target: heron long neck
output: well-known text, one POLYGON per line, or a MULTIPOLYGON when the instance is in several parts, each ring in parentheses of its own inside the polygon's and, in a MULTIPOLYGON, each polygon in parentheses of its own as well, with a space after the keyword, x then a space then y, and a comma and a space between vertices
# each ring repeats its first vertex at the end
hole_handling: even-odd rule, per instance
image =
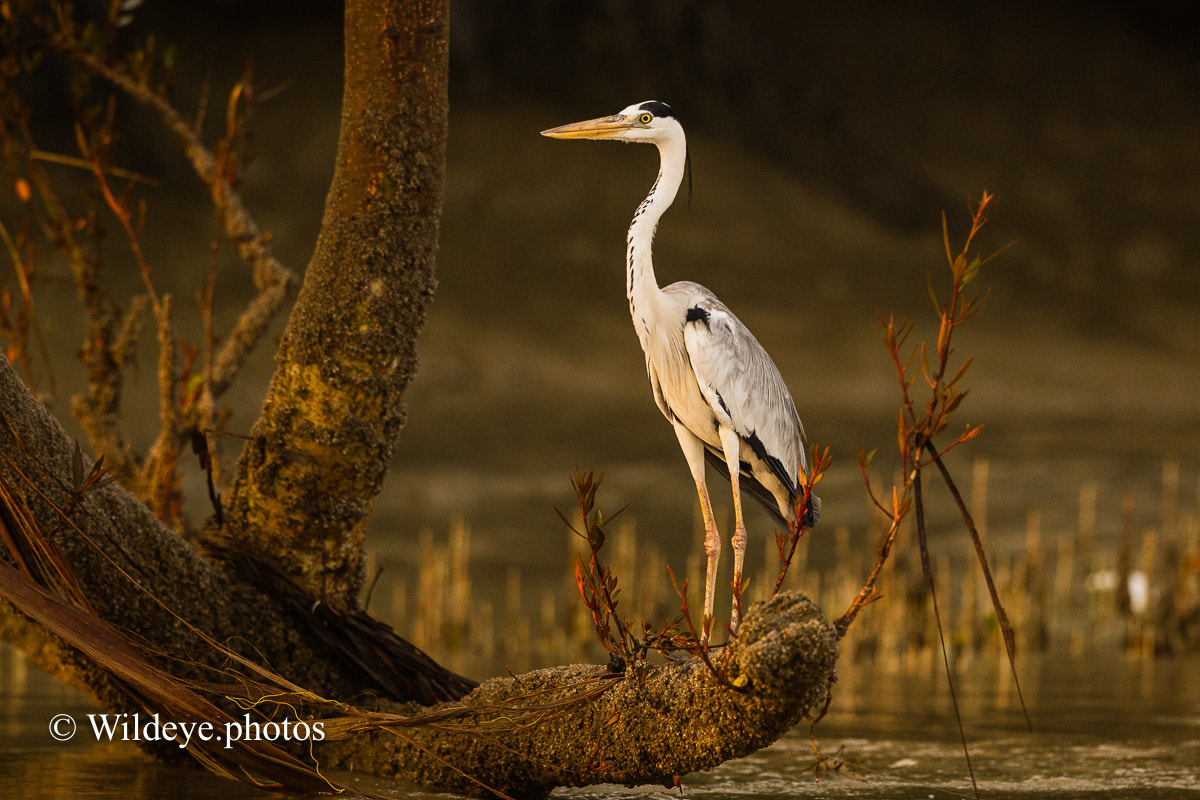
POLYGON ((627 293, 632 314, 640 336, 644 333, 639 319, 644 320, 646 314, 652 312, 660 292, 654 273, 652 261, 652 245, 658 221, 675 198, 684 173, 686 158, 686 144, 682 132, 677 136, 658 143, 661 163, 658 177, 650 191, 635 213, 627 235, 627 293))

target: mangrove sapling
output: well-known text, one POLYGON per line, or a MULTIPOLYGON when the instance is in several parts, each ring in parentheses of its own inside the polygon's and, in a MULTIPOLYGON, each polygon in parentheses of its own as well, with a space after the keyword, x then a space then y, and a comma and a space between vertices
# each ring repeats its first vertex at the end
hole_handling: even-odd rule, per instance
POLYGON ((934 440, 947 432, 951 419, 970 391, 960 384, 972 363, 971 356, 952 364, 954 333, 977 314, 987 297, 969 297, 967 288, 982 267, 1006 248, 986 257, 974 256, 971 248, 994 203, 994 195, 985 192, 971 214, 971 227, 960 252, 952 253, 945 214, 942 219, 943 241, 951 279, 948 300, 939 301, 931 274, 928 288, 939 323, 935 346, 923 341, 906 350, 915 322, 910 316, 897 321, 894 316, 879 320, 878 332, 893 365, 900 389, 900 407, 896 415, 901 482, 884 495, 877 491, 868 471, 876 452, 859 451, 859 466, 871 503, 888 518, 888 526, 880 543, 877 557, 868 578, 843 615, 834 624, 843 637, 862 609, 876 598, 878 578, 888 560, 901 525, 910 512, 915 515, 920 563, 936 622, 943 660, 964 752, 973 787, 978 791, 954 687, 941 611, 938 602, 926 531, 923 471, 933 465, 953 497, 982 568, 1012 672, 1020 696, 1015 667, 1015 636, 998 594, 974 520, 944 460, 945 454, 976 437, 983 426, 968 424, 947 443, 934 440), (917 392, 922 385, 928 392, 917 392))

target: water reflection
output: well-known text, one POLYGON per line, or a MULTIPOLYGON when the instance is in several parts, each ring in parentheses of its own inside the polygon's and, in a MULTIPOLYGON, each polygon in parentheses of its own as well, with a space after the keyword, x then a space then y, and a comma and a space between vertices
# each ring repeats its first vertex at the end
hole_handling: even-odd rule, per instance
POLYGON ((0 765, 0 795, 8 797, 36 796, 47 800, 141 798, 179 797, 194 800, 210 798, 246 798, 262 796, 187 768, 162 764, 127 744, 97 744, 81 726, 69 741, 57 741, 50 735, 50 722, 56 715, 69 714, 83 727, 87 714, 99 710, 85 693, 71 688, 26 663, 25 657, 6 644, 0 644, 0 765))
MULTIPOLYGON (((977 780, 982 796, 1033 798, 1184 797, 1200 790, 1200 685, 1193 680, 1200 662, 1115 659, 1046 659, 1028 659, 1021 668, 1024 693, 1034 722, 1034 732, 1027 732, 1005 667, 979 662, 961 665, 955 680, 977 780)), ((757 754, 685 780, 686 796, 724 798, 747 796, 774 798, 809 796, 860 798, 944 797, 970 795, 971 788, 944 678, 936 674, 936 664, 929 674, 841 667, 836 699, 827 717, 810 732, 804 724, 773 746, 757 754), (815 782, 811 770, 814 743, 824 755, 838 754, 845 766, 815 782)), ((589 798, 676 796, 671 793, 614 789, 563 792, 565 796, 589 798)))
MULTIPOLYGON (((1200 792, 1200 671, 1197 659, 1132 659, 1107 655, 1084 658, 1030 658, 1020 660, 1022 686, 1035 729, 1027 733, 1006 665, 984 658, 961 662, 954 678, 979 786, 984 795, 1027 798, 1174 797, 1200 792)), ((859 665, 841 666, 834 702, 827 717, 811 731, 803 724, 770 748, 707 773, 684 778, 685 796, 784 798, 813 795, 854 798, 937 797, 970 793, 967 774, 941 666, 932 659, 899 672, 859 665), (814 784, 812 741, 824 755, 838 754, 845 766, 814 784)), ((94 744, 84 735, 64 744, 50 738, 46 725, 55 713, 85 714, 96 709, 86 697, 28 666, 7 645, 0 648, 0 794, 25 797, 33 787, 42 798, 127 798, 137 800, 261 797, 254 791, 186 767, 165 765, 124 744, 94 744)), ((645 788, 600 787, 556 792, 556 796, 583 798, 679 797, 677 793, 645 788)), ((362 788, 412 800, 440 796, 368 778, 362 788)))

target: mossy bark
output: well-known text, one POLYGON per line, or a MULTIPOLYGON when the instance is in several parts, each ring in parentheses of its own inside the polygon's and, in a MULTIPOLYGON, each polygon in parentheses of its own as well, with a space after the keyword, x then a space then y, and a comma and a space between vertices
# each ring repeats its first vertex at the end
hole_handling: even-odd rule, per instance
MULTIPOLYGON (((29 392, 6 359, 0 358, 0 477, 6 496, 0 507, 0 560, 15 562, 21 548, 19 523, 14 517, 10 500, 27 509, 44 536, 59 553, 96 615, 139 642, 172 656, 165 669, 193 677, 224 660, 191 627, 325 696, 342 697, 381 691, 378 677, 350 658, 326 630, 316 630, 317 619, 299 612, 311 605, 265 589, 263 581, 247 580, 245 572, 221 561, 211 561, 160 521, 139 499, 115 482, 89 491, 72 503, 75 446, 57 420, 29 392)), ((44 668, 74 684, 87 687, 106 704, 121 705, 122 689, 109 685, 109 676, 0 601, 0 637, 18 644, 44 668)), ((411 690, 390 692, 391 696, 428 703, 461 695, 471 686, 396 637, 393 659, 399 663, 413 656, 421 663, 394 664, 394 670, 425 673, 397 678, 411 690)), ((93 464, 85 455, 81 462, 85 476, 93 464)))
POLYGON ((512 797, 542 797, 556 786, 671 784, 676 777, 711 768, 769 745, 824 703, 836 663, 838 635, 817 606, 799 594, 786 594, 751 606, 742 625, 729 673, 741 686, 740 691, 722 686, 700 660, 613 676, 602 666, 575 665, 492 679, 454 705, 429 708, 431 716, 449 707, 479 707, 480 713, 434 727, 410 727, 361 735, 323 750, 344 767, 391 775, 466 794, 490 797, 494 790, 512 797))
POLYGON ((434 268, 441 208, 448 120, 448 0, 349 0, 346 9, 345 88, 337 163, 317 246, 279 349, 278 366, 261 413, 241 457, 228 509, 226 532, 244 540, 285 569, 313 594, 342 607, 356 607, 363 577, 365 525, 404 421, 403 394, 417 367, 417 341, 435 285, 434 268))

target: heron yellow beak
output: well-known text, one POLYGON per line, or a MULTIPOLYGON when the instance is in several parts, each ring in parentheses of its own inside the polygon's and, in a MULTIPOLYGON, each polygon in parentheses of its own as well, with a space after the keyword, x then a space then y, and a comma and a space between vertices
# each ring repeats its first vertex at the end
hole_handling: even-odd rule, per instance
POLYGON ((596 139, 619 138, 621 133, 636 127, 637 123, 629 118, 621 115, 615 115, 565 125, 542 131, 542 135, 554 138, 565 139, 596 139))

